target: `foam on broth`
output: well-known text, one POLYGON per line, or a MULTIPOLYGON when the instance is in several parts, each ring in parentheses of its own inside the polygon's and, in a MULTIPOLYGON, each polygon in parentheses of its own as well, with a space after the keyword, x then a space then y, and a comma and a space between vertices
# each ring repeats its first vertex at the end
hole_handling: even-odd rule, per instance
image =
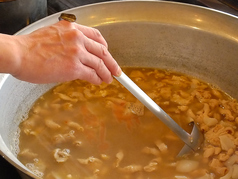
POLYGON ((28 114, 28 118, 20 124, 20 138, 18 159, 36 174, 46 179, 75 178, 86 179, 97 178, 107 179, 116 178, 120 179, 127 178, 136 179, 159 178, 208 179, 225 177, 221 179, 238 177, 237 170, 238 154, 236 150, 238 143, 238 133, 237 129, 238 117, 238 105, 236 101, 224 93, 208 84, 182 74, 150 68, 124 68, 123 71, 139 86, 183 128, 189 132, 192 128, 188 125, 193 119, 204 133, 205 140, 200 150, 180 158, 175 157, 185 144, 174 134, 157 118, 137 100, 134 96, 115 80, 109 85, 104 83, 99 86, 93 85, 87 82, 78 80, 61 84, 55 87, 38 99, 28 114))

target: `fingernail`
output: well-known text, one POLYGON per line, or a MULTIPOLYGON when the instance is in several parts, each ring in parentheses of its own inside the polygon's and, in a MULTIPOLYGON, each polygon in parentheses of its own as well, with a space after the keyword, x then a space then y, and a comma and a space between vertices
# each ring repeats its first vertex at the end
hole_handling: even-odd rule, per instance
POLYGON ((116 71, 116 76, 119 77, 121 75, 122 71, 120 67, 118 65, 117 73, 116 71))
POLYGON ((108 83, 108 84, 112 83, 113 79, 114 78, 111 78, 108 83))

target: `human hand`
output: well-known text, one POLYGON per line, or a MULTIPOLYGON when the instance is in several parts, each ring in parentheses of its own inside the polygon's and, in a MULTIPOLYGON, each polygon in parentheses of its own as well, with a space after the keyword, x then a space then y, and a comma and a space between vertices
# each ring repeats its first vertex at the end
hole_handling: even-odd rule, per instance
POLYGON ((103 81, 109 84, 112 80, 112 75, 117 76, 121 75, 121 69, 108 51, 107 43, 98 30, 77 24, 68 22, 63 20, 53 25, 39 29, 28 35, 15 36, 15 38, 18 42, 20 50, 18 50, 21 58, 15 63, 15 69, 12 73, 12 75, 21 80, 36 83, 45 83, 69 81, 76 79, 80 79, 88 81, 94 84, 99 84, 103 81))

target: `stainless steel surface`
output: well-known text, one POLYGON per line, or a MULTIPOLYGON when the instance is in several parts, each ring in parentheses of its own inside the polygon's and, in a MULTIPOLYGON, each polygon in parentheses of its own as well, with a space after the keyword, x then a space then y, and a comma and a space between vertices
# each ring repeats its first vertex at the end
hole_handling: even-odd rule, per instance
MULTIPOLYGON (((120 66, 138 66, 153 67, 174 70, 198 77, 203 80, 218 86, 232 96, 238 98, 237 87, 238 89, 238 81, 236 78, 238 75, 238 62, 237 58, 238 54, 238 19, 234 16, 205 8, 200 8, 195 6, 169 2, 145 1, 114 1, 110 3, 104 3, 75 8, 64 12, 75 14, 77 18, 77 22, 81 24, 98 28, 108 42, 110 51, 120 66)), ((12 153, 13 141, 12 135, 17 128, 22 116, 26 114, 33 102, 43 93, 56 84, 36 85, 20 81, 8 75, 6 75, 0 85, 0 153, 11 163, 20 170, 34 177, 17 159, 15 155, 12 153)), ((59 13, 36 22, 16 34, 27 34, 41 27, 49 25, 58 21, 59 13)))
POLYGON ((5 74, 0 74, 0 82, 1 82, 5 74))
POLYGON ((123 72, 122 73, 119 77, 113 76, 125 87, 141 102, 156 116, 179 137, 185 144, 185 145, 181 150, 178 155, 178 157, 182 157, 183 155, 187 154, 192 151, 195 151, 199 149, 201 144, 203 141, 203 136, 201 132, 199 130, 197 125, 193 123, 192 126, 192 133, 190 134, 188 133, 175 122, 165 111, 161 108, 145 93, 123 72))
POLYGON ((0 2, 0 33, 13 34, 30 24, 44 17, 46 17, 47 13, 47 0, 13 0, 15 1, 4 2, 0 2))

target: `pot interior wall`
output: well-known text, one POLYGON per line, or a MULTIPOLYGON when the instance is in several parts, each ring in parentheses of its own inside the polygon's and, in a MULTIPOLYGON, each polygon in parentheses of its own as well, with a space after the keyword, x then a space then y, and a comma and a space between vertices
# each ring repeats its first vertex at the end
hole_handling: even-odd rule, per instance
MULTIPOLYGON (((213 84, 234 97, 238 99, 238 95, 237 91, 238 85, 236 78, 238 74, 237 70, 238 66, 237 54, 238 50, 238 39, 204 30, 190 26, 178 24, 141 20, 132 21, 130 16, 127 22, 116 21, 112 23, 105 23, 95 25, 101 32, 109 44, 109 50, 121 66, 129 66, 152 67, 177 71, 191 75, 213 84)), ((27 113, 30 107, 38 97, 56 84, 40 85, 32 84, 20 81, 10 76, 6 76, 0 86, 0 138, 0 153, 8 158, 10 162, 22 170, 27 173, 27 169, 18 161, 12 153, 16 153, 17 147, 16 133, 19 123, 27 113)), ((88 10, 87 8, 78 10, 76 9, 68 12, 76 14, 79 17, 84 17, 79 13, 86 13, 85 18, 90 17, 92 12, 98 13, 97 10, 101 10, 100 14, 105 12, 114 14, 112 4, 105 5, 110 7, 108 11, 104 6, 100 5, 94 9, 88 10)), ((22 30, 19 34, 26 34, 40 27, 51 24, 58 21, 58 13, 52 17, 34 24, 27 28, 22 30)), ((120 11, 119 6, 116 6, 118 11, 120 11)), ((90 25, 91 21, 84 25, 90 25)), ((105 20, 108 15, 107 13, 106 17, 101 19, 105 20)), ((123 5, 121 12, 125 9, 123 5)), ((131 6, 130 10, 135 6, 131 6)))
MULTIPOLYGON (((56 84, 38 85, 32 84, 20 81, 9 75, 6 75, 2 81, 3 85, 1 86, 0 95, 0 117, 1 115, 0 122, 0 154, 6 159, 14 166, 21 170, 23 172, 31 176, 35 176, 16 158, 17 151, 18 153, 18 149, 19 139, 18 141, 19 131, 18 126, 21 121, 27 116, 27 113, 34 102, 39 96, 55 85, 56 84)), ((26 175, 21 175, 24 176, 26 175)), ((36 178, 38 177, 33 177, 36 178)))
POLYGON ((176 71, 190 75, 201 79, 212 84, 226 92, 235 98, 238 98, 238 94, 236 88, 238 87, 238 83, 235 79, 238 75, 238 70, 236 70, 238 66, 237 51, 238 53, 238 42, 234 40, 208 32, 194 28, 168 24, 139 22, 130 23, 120 23, 112 25, 107 25, 98 27, 108 42, 110 51, 121 66, 128 66, 151 67, 176 71))

